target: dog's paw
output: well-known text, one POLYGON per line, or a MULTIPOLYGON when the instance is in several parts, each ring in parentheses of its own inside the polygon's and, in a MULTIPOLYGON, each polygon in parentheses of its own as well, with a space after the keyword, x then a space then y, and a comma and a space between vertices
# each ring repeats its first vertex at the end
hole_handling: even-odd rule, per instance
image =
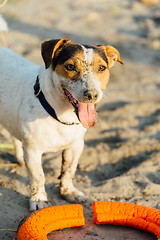
POLYGON ((77 203, 84 202, 86 201, 86 197, 83 193, 83 192, 80 191, 75 188, 72 189, 61 187, 60 190, 61 195, 69 202, 72 203, 77 203))
POLYGON ((36 201, 30 200, 29 203, 30 207, 30 211, 34 211, 45 208, 51 206, 51 205, 52 204, 47 201, 36 201))
POLYGON ((71 194, 63 195, 63 196, 68 202, 73 203, 82 203, 86 201, 86 197, 82 192, 82 196, 81 194, 77 194, 75 195, 71 194))

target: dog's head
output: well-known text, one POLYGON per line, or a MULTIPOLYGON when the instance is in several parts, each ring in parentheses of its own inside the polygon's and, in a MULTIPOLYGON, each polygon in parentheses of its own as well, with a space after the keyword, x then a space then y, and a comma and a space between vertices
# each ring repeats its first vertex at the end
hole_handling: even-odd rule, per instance
POLYGON ((93 127, 96 122, 97 117, 95 109, 95 105, 100 101, 103 95, 103 91, 108 83, 109 77, 109 69, 114 66, 117 61, 122 63, 119 52, 113 47, 108 45, 95 45, 97 46, 75 44, 71 42, 71 40, 67 38, 52 40, 42 43, 42 55, 45 65, 46 69, 52 68, 53 72, 57 74, 58 78, 58 83, 61 89, 68 99, 71 104, 78 114, 79 119, 82 124, 85 128, 93 127))

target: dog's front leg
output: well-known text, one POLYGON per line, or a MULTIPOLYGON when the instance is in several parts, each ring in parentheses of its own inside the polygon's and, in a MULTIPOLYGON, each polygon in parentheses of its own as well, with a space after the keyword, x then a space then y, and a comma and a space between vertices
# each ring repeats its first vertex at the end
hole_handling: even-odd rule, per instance
POLYGON ((24 160, 23 151, 22 146, 22 142, 17 139, 18 138, 12 137, 15 148, 15 153, 17 161, 20 166, 24 166, 25 165, 24 160))
POLYGON ((44 173, 42 167, 41 160, 42 154, 40 150, 35 148, 35 147, 30 146, 24 147, 26 146, 23 147, 24 151, 24 158, 29 174, 31 188, 30 203, 30 211, 32 211, 43 208, 48 206, 47 197, 44 184, 45 184, 45 180, 44 173))
POLYGON ((60 192, 61 194, 67 201, 72 202, 84 202, 86 198, 84 194, 80 191, 76 189, 73 185, 72 179, 73 179, 77 167, 78 161, 83 149, 84 145, 84 141, 82 139, 81 141, 77 141, 71 146, 63 151, 62 158, 61 180, 60 183, 60 192))

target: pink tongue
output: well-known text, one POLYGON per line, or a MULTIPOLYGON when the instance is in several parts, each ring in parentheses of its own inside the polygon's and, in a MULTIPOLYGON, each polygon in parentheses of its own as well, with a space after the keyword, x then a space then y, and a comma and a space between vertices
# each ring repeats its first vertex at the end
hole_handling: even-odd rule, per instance
POLYGON ((80 122, 82 123, 83 127, 88 128, 92 128, 95 124, 97 120, 97 114, 95 109, 95 105, 92 103, 88 103, 88 104, 86 103, 78 102, 78 113, 80 122))

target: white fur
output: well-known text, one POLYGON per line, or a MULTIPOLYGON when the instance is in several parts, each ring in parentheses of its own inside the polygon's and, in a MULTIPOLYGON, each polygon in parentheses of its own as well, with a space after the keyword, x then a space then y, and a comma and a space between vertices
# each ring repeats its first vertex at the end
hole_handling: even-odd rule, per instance
MULTIPOLYGON (((83 78, 83 82, 82 82, 84 85, 87 84, 87 89, 91 91, 91 92, 95 90, 96 89, 98 93, 98 97, 95 103, 98 103, 101 99, 103 95, 103 93, 101 89, 100 82, 98 78, 93 71, 93 59, 94 53, 93 48, 86 48, 83 46, 82 46, 84 54, 85 71, 84 74, 83 78)), ((83 89, 85 86, 82 87, 82 88, 83 89)))
POLYGON ((8 32, 8 27, 7 23, 2 16, 1 14, 0 16, 0 31, 7 32, 8 32))
POLYGON ((55 72, 53 74, 51 67, 46 70, 43 66, 36 65, 25 59, 8 49, 1 47, 0 50, 0 122, 17 140, 15 140, 17 148, 20 149, 22 143, 23 148, 17 156, 18 160, 22 164, 21 156, 24 154, 25 163, 28 170, 31 184, 30 210, 34 210, 38 208, 42 208, 46 206, 47 196, 44 185, 45 181, 44 175, 41 163, 41 157, 44 152, 63 150, 64 160, 62 167, 62 174, 60 186, 60 191, 69 201, 84 200, 84 194, 73 187, 72 179, 76 170, 79 157, 83 149, 83 140, 86 129, 83 128, 81 124, 69 126, 60 123, 54 119, 44 110, 39 101, 34 95, 33 86, 35 83, 37 75, 39 75, 41 88, 49 103, 55 110, 59 119, 65 122, 79 122, 75 114, 72 106, 59 87, 59 79, 55 72))
POLYGON ((84 53, 84 59, 87 66, 88 64, 88 66, 92 64, 93 62, 93 48, 85 48, 82 44, 82 46, 84 53))

